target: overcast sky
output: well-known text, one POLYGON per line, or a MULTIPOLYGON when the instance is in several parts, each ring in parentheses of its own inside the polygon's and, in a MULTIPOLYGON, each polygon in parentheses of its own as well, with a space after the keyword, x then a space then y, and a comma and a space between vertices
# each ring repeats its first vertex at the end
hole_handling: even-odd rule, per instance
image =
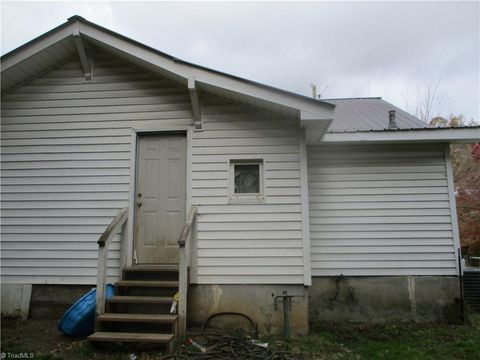
POLYGON ((234 3, 222 2, 47 2, 1 1, 1 55, 62 23, 69 17, 76 14, 107 28, 169 54, 190 62, 305 95, 311 96, 310 84, 315 83, 322 98, 379 96, 413 113, 418 94, 438 85, 437 97, 440 104, 437 115, 463 114, 469 119, 479 120, 480 76, 479 2, 238 2, 234 3))

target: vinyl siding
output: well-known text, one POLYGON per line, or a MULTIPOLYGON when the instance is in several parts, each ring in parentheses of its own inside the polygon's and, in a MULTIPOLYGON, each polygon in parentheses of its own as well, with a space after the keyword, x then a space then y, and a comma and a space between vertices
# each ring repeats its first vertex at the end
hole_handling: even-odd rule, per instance
POLYGON ((340 146, 308 146, 309 196, 312 276, 351 275, 355 276, 384 275, 456 275, 456 263, 444 152, 442 145, 410 145, 340 146))
MULTIPOLYGON (((96 277, 97 239, 120 209, 127 206, 129 197, 131 133, 133 127, 185 126, 193 123, 188 91, 105 54, 98 54, 93 82, 84 82, 80 62, 73 60, 2 97, 2 281, 8 283, 94 284, 96 277)), ((199 205, 198 230, 198 283, 303 283, 303 266, 297 122, 276 117, 270 113, 229 103, 218 98, 202 94, 205 131, 192 133, 192 204, 199 205), (264 159, 265 204, 230 204, 228 193, 229 160, 246 158, 264 159)), ((121 249, 118 237, 111 246, 108 274, 110 282, 119 276, 121 249)))
MULTIPOLYGON (((132 126, 167 125, 189 125, 192 121, 189 96, 187 91, 105 54, 98 54, 96 58, 94 79, 91 83, 84 80, 79 61, 73 60, 2 97, 2 142, 1 147, 2 175, 2 264, 2 283, 92 284, 96 282, 98 238, 121 208, 128 206, 131 132, 132 126)), ((110 246, 108 270, 109 282, 119 277, 121 248, 118 236, 110 246)))
POLYGON ((296 122, 279 118, 267 113, 257 111, 238 105, 227 106, 204 99, 204 131, 193 133, 192 164, 192 204, 199 205, 198 230, 198 283, 303 283, 303 269, 299 158, 298 133, 296 122), (236 159, 262 159, 264 166, 265 203, 231 203, 229 196, 229 162, 236 159))

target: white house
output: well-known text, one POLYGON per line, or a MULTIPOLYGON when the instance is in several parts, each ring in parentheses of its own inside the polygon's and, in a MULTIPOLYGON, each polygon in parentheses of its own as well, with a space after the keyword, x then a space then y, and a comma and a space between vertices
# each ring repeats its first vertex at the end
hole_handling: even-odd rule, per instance
POLYGON ((25 316, 44 287, 57 292, 97 283, 98 239, 122 208, 127 208, 125 227, 109 246, 107 281, 117 283, 124 269, 170 268, 179 261, 177 241, 192 207, 198 211, 186 245, 190 272, 188 320, 195 324, 210 314, 223 311, 239 311, 252 317, 264 332, 280 331, 283 325, 280 297, 285 290, 292 296, 290 325, 298 333, 308 332, 308 320, 433 320, 456 314, 459 239, 448 144, 458 142, 479 142, 480 128, 429 129, 419 120, 379 98, 316 100, 185 62, 75 16, 68 21, 2 57, 1 152, 2 220, 1 257, 2 313, 20 312, 25 316))

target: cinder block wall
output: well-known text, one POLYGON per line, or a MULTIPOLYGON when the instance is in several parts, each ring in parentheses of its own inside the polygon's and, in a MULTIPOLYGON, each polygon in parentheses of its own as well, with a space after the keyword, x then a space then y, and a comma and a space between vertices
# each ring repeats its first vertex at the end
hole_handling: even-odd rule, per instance
POLYGON ((391 321, 440 322, 445 321, 452 322, 459 321, 461 315, 460 310, 459 287, 458 278, 451 276, 404 276, 374 277, 313 277, 310 291, 309 318, 311 322, 326 321, 384 322, 391 321))
MULTIPOLYGON (((300 295, 292 299, 289 314, 291 336, 298 336, 308 334, 308 289, 301 285, 253 285, 192 285, 189 289, 188 318, 189 326, 201 326, 205 320, 212 314, 222 312, 238 312, 246 314, 257 323, 260 334, 283 334, 283 306, 282 299, 277 299, 277 307, 274 303, 275 296, 282 295, 283 291, 287 291, 289 295, 300 295)), ((238 317, 226 316, 212 320, 212 326, 228 328, 236 327, 249 328, 248 322, 238 317)))

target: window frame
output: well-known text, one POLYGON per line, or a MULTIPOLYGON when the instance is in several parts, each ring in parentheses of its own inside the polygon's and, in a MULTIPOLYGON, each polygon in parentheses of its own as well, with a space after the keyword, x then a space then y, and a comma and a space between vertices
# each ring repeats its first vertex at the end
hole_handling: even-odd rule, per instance
POLYGON ((264 173, 264 159, 254 158, 256 159, 230 159, 229 164, 229 203, 265 203, 264 173), (235 193, 235 165, 259 165, 259 193, 235 193))

